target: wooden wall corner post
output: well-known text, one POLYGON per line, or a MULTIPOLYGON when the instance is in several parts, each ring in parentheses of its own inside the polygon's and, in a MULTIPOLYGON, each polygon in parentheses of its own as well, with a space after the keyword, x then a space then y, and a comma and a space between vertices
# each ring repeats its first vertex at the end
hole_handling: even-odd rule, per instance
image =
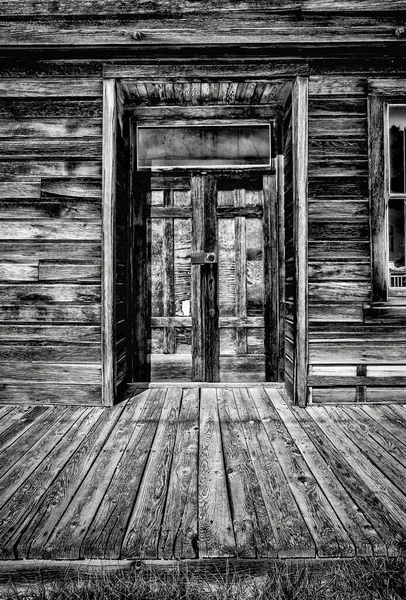
POLYGON ((295 362, 294 402, 303 408, 306 404, 307 392, 308 335, 308 279, 307 275, 308 263, 307 245, 308 241, 308 77, 297 76, 293 87, 292 104, 292 125, 293 159, 294 216, 294 237, 296 245, 295 262, 296 284, 296 309, 295 362))
POLYGON ((115 402, 116 388, 115 335, 115 292, 114 288, 115 276, 115 245, 114 241, 115 231, 116 191, 116 136, 117 116, 115 79, 105 79, 103 85, 103 137, 102 160, 102 405, 111 407, 115 402))
POLYGON ((387 226, 386 203, 386 185, 384 124, 385 112, 385 102, 383 97, 376 94, 370 94, 368 100, 368 132, 369 154, 370 194, 371 238, 372 290, 372 301, 386 301, 388 293, 387 276, 387 245, 386 236, 387 226))

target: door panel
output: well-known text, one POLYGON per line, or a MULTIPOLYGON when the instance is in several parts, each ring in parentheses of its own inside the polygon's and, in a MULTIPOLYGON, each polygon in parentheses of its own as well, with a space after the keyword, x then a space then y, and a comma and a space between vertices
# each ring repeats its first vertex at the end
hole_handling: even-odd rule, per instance
POLYGON ((242 173, 235 179, 212 172, 177 178, 172 174, 152 177, 152 192, 148 195, 147 220, 147 242, 150 258, 149 274, 150 310, 148 329, 150 333, 149 354, 152 381, 176 380, 183 381, 265 381, 264 304, 265 283, 262 176, 242 173), (191 265, 191 252, 216 252, 218 264, 191 265))

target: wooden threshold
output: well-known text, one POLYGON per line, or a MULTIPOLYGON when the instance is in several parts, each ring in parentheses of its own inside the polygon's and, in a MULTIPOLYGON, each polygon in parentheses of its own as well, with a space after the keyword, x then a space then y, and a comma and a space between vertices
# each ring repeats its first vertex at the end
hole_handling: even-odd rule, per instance
POLYGON ((203 382, 176 381, 168 380, 170 381, 140 382, 132 383, 127 385, 127 390, 131 391, 138 388, 143 388, 148 389, 165 387, 166 388, 170 387, 177 388, 226 388, 255 387, 280 389, 284 389, 284 383, 280 382, 261 382, 257 383, 249 382, 203 382))

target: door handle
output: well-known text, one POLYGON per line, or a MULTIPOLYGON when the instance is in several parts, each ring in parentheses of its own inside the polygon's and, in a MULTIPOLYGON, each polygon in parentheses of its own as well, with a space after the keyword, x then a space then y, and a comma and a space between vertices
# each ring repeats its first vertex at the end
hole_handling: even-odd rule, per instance
POLYGON ((192 252, 191 255, 191 264, 214 264, 218 262, 216 253, 214 252, 206 252, 200 251, 202 252, 192 252))

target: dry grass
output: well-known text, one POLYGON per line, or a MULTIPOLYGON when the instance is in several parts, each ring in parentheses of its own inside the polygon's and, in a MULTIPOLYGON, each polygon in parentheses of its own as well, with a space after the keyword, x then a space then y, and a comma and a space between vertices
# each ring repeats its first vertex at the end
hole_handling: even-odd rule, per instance
POLYGON ((403 559, 360 559, 349 561, 338 561, 321 573, 315 574, 307 568, 299 568, 279 563, 270 563, 269 572, 261 575, 251 575, 238 572, 197 574, 182 568, 159 572, 153 571, 127 571, 111 574, 103 573, 74 580, 68 578, 62 583, 37 583, 16 588, 11 586, 0 594, 0 599, 9 600, 209 600, 406 600, 406 586, 405 563, 403 559))

